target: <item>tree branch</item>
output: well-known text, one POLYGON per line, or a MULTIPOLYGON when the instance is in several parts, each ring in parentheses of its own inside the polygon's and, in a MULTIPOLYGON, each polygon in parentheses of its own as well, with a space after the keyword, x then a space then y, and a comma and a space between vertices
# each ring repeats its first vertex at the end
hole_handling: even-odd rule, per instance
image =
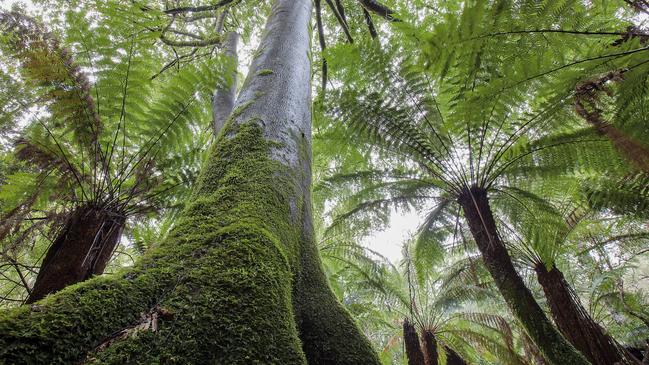
POLYGON ((342 28, 347 38, 349 43, 353 43, 354 42, 346 22, 336 7, 331 0, 325 0, 327 4, 331 9, 342 28))
POLYGON ((398 22, 402 21, 395 17, 395 12, 386 6, 382 4, 375 0, 358 0, 363 8, 370 12, 374 13, 382 17, 386 20, 394 22, 398 22))
POLYGON ((370 14, 367 10, 368 9, 363 8, 363 12, 365 20, 369 30, 371 38, 375 39, 376 38, 378 37, 378 34, 374 25, 370 14))
POLYGON ((183 13, 201 12, 214 10, 233 4, 235 4, 241 0, 222 0, 215 4, 201 6, 191 7, 193 6, 179 7, 165 10, 164 13, 169 15, 173 15, 183 13))
POLYGON ((215 36, 211 38, 199 40, 191 41, 182 41, 174 40, 167 38, 163 33, 160 37, 161 41, 166 44, 173 47, 197 47, 216 46, 220 45, 222 41, 222 36, 215 36))
POLYGON ((324 34, 321 11, 321 0, 315 0, 314 3, 316 14, 316 19, 318 35, 319 42, 322 53, 322 89, 323 95, 326 90, 327 78, 328 70, 327 61, 324 56, 324 52, 326 48, 326 42, 324 34))

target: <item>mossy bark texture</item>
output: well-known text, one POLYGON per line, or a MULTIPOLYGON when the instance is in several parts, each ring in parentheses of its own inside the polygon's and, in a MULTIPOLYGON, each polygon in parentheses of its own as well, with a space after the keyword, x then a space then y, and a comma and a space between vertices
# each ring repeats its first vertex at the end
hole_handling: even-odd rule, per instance
POLYGON ((93 279, 65 289, 31 306, 24 306, 0 315, 0 364, 100 363, 116 364, 379 364, 377 355, 346 312, 336 301, 324 277, 312 237, 310 199, 310 98, 309 25, 311 0, 276 0, 256 56, 231 117, 219 134, 192 198, 169 237, 149 253, 132 269, 110 277, 93 279), (257 70, 272 69, 274 74, 258 77, 257 70))
POLYGON ((613 365, 632 364, 639 365, 640 361, 636 359, 621 346, 611 337, 605 333, 604 329, 591 318, 566 280, 562 272, 555 267, 549 270, 541 263, 536 268, 537 278, 544 292, 552 316, 562 334, 594 365, 613 365))
POLYGON ((588 365, 589 363, 570 343, 566 341, 549 320, 515 269, 505 246, 497 232, 497 228, 488 199, 487 191, 483 188, 473 187, 460 194, 458 201, 462 208, 475 241, 481 253, 483 260, 495 283, 513 314, 519 319, 526 331, 548 361, 554 365, 570 364, 575 365, 588 365))

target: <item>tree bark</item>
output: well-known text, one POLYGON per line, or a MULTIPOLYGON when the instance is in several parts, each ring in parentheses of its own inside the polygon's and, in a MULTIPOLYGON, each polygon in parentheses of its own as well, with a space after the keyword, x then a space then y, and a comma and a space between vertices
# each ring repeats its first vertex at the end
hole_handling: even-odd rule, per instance
POLYGON ((426 365, 438 365, 438 345, 437 341, 433 332, 429 330, 422 330, 422 336, 424 347, 423 346, 424 360, 426 365))
POLYGON ((422 351, 420 340, 414 325, 410 323, 407 319, 404 319, 403 326, 403 336, 406 355, 408 361, 408 365, 425 365, 424 354, 422 351))
POLYGON ((444 346, 444 347, 446 354, 446 364, 449 365, 468 365, 468 363, 458 354, 454 350, 447 346, 444 346))
POLYGON ((549 270, 542 264, 538 264, 535 268, 539 282, 544 292, 553 319, 560 331, 572 344, 579 351, 594 365, 639 364, 638 360, 624 350, 615 340, 605 333, 604 329, 591 318, 566 280, 562 272, 555 267, 549 270))
POLYGON ((94 275, 102 274, 115 248, 119 242, 123 229, 125 219, 123 215, 92 206, 81 206, 72 212, 58 236, 48 250, 43 261, 32 290, 25 303, 32 303, 60 290, 68 286, 88 279, 94 275))
POLYGON ((481 253, 483 260, 495 283, 513 314, 518 318, 529 335, 549 362, 556 365, 564 364, 585 365, 590 364, 570 343, 565 340, 548 319, 515 269, 506 248, 497 232, 497 227, 490 207, 486 189, 473 187, 462 192, 458 199, 468 223, 473 237, 481 253))
POLYGON ((224 78, 224 83, 216 87, 212 102, 213 130, 213 135, 216 137, 224 126, 227 119, 233 110, 236 97, 237 79, 238 47, 239 35, 235 32, 229 32, 226 36, 224 47, 224 54, 227 59, 226 70, 230 71, 224 78))
POLYGON ((51 296, 33 306, 25 306, 0 315, 0 363, 23 364, 87 363, 280 364, 329 364, 379 364, 378 357, 347 314, 336 301, 324 280, 311 234, 310 170, 311 132, 310 98, 309 23, 312 5, 310 0, 277 0, 273 6, 260 45, 231 117, 222 130, 204 167, 192 197, 168 238, 142 258, 134 268, 112 277, 94 279, 51 296), (337 358, 341 354, 355 354, 349 358, 337 358), (309 301, 302 295, 314 295, 309 301))
POLYGON ((614 81, 621 81, 626 70, 615 70, 607 73, 596 79, 583 82, 577 85, 575 89, 575 98, 574 103, 576 113, 592 126, 594 127, 598 134, 609 139, 620 155, 632 164, 636 168, 647 173, 649 172, 649 149, 639 141, 627 135, 606 120, 602 109, 599 105, 600 103, 599 96, 606 91, 606 83, 614 81))

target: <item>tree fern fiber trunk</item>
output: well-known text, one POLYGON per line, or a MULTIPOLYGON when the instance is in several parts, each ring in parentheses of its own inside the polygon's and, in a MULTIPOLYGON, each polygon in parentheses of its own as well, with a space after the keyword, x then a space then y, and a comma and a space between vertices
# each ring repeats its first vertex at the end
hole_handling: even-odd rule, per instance
POLYGON ((91 363, 131 364, 308 364, 379 364, 378 356, 333 295, 324 278, 312 236, 310 189, 310 161, 311 145, 309 25, 312 4, 310 0, 275 0, 263 36, 231 116, 219 134, 192 196, 169 236, 130 269, 110 277, 93 279, 48 297, 34 306, 25 306, 0 315, 0 363, 20 364, 91 363))
POLYGON ((449 365, 468 365, 468 364, 459 354, 449 347, 445 346, 444 348, 446 353, 446 364, 449 365))
POLYGON ((32 303, 43 298, 68 286, 88 279, 94 275, 102 274, 121 236, 125 220, 123 215, 100 208, 86 205, 78 208, 72 212, 55 240, 46 253, 35 282, 25 303, 32 303))
POLYGON ((424 353, 423 353, 420 340, 416 330, 413 324, 406 319, 404 319, 403 326, 403 336, 404 344, 406 355, 408 361, 408 365, 425 365, 424 353))
POLYGON ((429 330, 423 330, 422 333, 423 347, 424 359, 426 365, 438 365, 438 345, 437 341, 433 332, 429 330))
POLYGON ((639 361, 625 351, 615 340, 605 333, 603 328, 596 323, 588 314, 581 304, 578 298, 566 280, 562 272, 555 267, 549 270, 542 264, 538 264, 535 268, 539 282, 544 291, 551 314, 560 331, 572 344, 578 350, 594 365, 639 364, 639 361))
POLYGON ((462 192, 459 197, 458 201, 462 208, 474 239, 480 251, 486 267, 513 314, 518 318, 529 335, 549 362, 555 365, 569 364, 578 365, 590 364, 570 343, 565 340, 552 324, 534 298, 532 294, 516 271, 505 246, 497 232, 497 228, 489 202, 486 190, 482 188, 473 187, 462 192))

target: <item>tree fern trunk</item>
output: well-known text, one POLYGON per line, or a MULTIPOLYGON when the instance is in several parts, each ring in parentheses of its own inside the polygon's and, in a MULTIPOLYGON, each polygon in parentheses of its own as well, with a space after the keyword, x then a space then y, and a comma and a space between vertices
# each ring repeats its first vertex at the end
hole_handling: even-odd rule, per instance
POLYGON ((585 365, 589 362, 565 340, 548 319, 515 269, 505 246, 497 233, 497 227, 490 207, 486 189, 473 187, 462 192, 458 200, 462 208, 475 241, 482 255, 483 260, 495 283, 510 309, 523 325, 529 335, 549 362, 555 365, 569 364, 578 365, 585 365))
POLYGON ((468 365, 468 363, 458 354, 454 350, 447 346, 445 346, 444 349, 446 353, 446 365, 468 365))
POLYGON ((433 332, 429 330, 423 330, 422 332, 424 360, 426 365, 438 365, 438 346, 437 341, 433 332))
POLYGON ((203 170, 193 196, 168 238, 145 256, 133 269, 112 277, 94 279, 54 295, 33 306, 25 306, 0 315, 0 363, 23 364, 49 364, 82 361, 93 363, 267 364, 306 364, 307 358, 314 364, 379 364, 377 356, 348 316, 335 302, 321 274, 317 253, 311 239, 310 186, 310 158, 311 142, 309 34, 311 0, 277 0, 273 6, 260 45, 229 122, 225 125, 203 170), (325 331, 312 333, 308 340, 302 341, 299 336, 310 332, 296 325, 310 319, 316 326, 329 321, 325 331), (305 315, 319 298, 324 298, 318 309, 321 318, 305 315), (305 307, 307 300, 298 299, 300 291, 317 296, 305 307), (350 358, 340 358, 339 354, 356 354, 350 358))
POLYGON ((94 275, 102 274, 121 236, 125 219, 123 215, 92 206, 81 206, 72 212, 55 240, 48 250, 43 261, 35 282, 26 303, 32 303, 43 298, 68 286, 88 279, 94 275))
POLYGON ((424 354, 422 350, 420 340, 414 325, 410 323, 407 319, 404 319, 403 326, 403 337, 406 355, 408 361, 408 365, 425 365, 424 354))
POLYGON ((640 362, 629 354, 612 338, 604 332, 603 328, 596 323, 588 314, 581 304, 578 298, 564 277, 563 273, 555 267, 548 271, 544 265, 540 264, 535 268, 539 282, 543 289, 552 316, 560 331, 572 344, 578 350, 594 365, 636 364, 640 362))

